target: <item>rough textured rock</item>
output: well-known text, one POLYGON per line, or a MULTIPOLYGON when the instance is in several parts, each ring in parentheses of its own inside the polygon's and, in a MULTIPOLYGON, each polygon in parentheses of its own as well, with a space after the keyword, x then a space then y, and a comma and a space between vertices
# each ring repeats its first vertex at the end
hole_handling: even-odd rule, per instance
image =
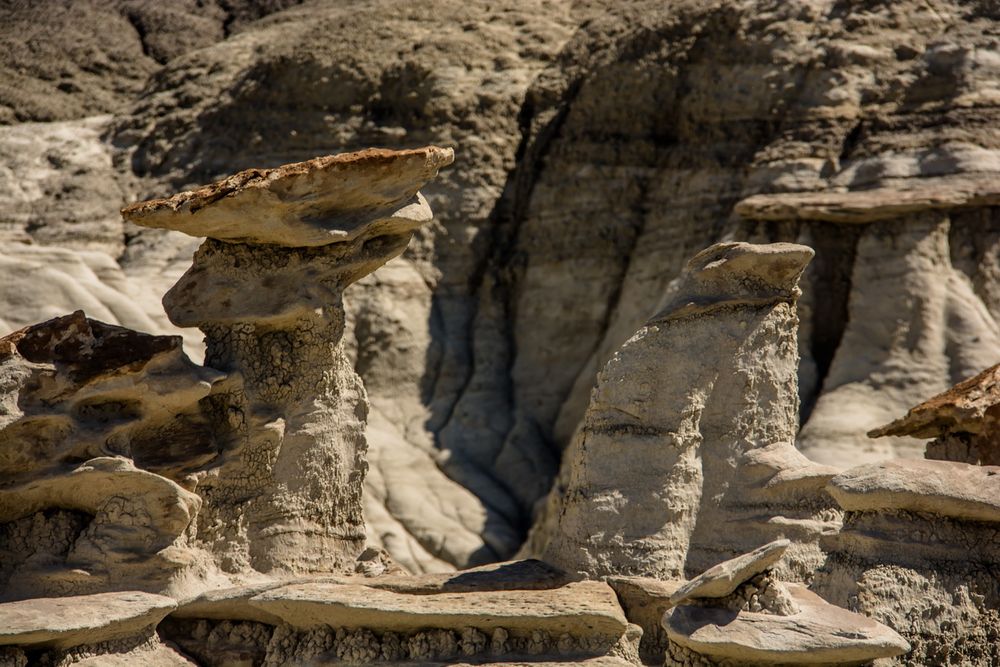
POLYGON ((626 574, 675 578, 752 549, 768 540, 786 536, 798 544, 788 555, 796 577, 806 578, 821 559, 816 543, 821 533, 836 528, 836 514, 821 489, 833 471, 801 460, 793 445, 798 423, 796 316, 797 281, 813 253, 806 247, 789 244, 760 245, 730 243, 714 245, 692 258, 669 304, 621 348, 601 373, 578 439, 567 453, 565 490, 552 502, 529 547, 560 567, 593 575, 626 574))
POLYGON ((5 598, 135 588, 163 591, 182 570, 200 563, 203 554, 188 544, 186 533, 201 504, 201 499, 183 486, 191 487, 193 473, 218 455, 211 428, 200 405, 224 375, 195 365, 182 353, 180 337, 152 336, 90 320, 79 312, 25 328, 0 339, 0 510, 0 554, 0 594, 5 598))
POLYGON ((981 465, 1000 465, 1000 444, 997 439, 1000 428, 996 418, 1000 414, 997 382, 1000 366, 992 366, 981 373, 910 409, 905 416, 870 432, 868 437, 905 436, 934 439, 927 443, 925 455, 928 459, 956 461, 981 465))
POLYGON ((822 544, 830 556, 814 582, 814 590, 832 602, 865 614, 896 629, 914 648, 900 660, 909 665, 936 664, 989 664, 1000 659, 996 640, 1000 626, 1000 591, 995 574, 1000 558, 997 537, 996 479, 1000 478, 998 468, 949 461, 892 461, 849 470, 831 481, 830 491, 846 509, 842 532, 827 537, 822 544))
POLYGON ((753 551, 715 565, 676 589, 669 599, 671 605, 676 605, 690 598, 721 598, 730 595, 742 584, 749 579, 770 569, 781 559, 790 544, 790 540, 776 540, 753 551))
POLYGON ((829 604, 801 585, 789 584, 788 588, 799 609, 798 613, 785 616, 766 613, 738 612, 710 607, 679 606, 667 611, 663 623, 670 641, 685 650, 675 652, 673 645, 668 651, 667 665, 688 665, 686 650, 708 658, 703 664, 725 664, 729 661, 737 661, 742 664, 790 665, 813 664, 858 664, 902 654, 910 648, 907 642, 890 628, 870 619, 829 604))
POLYGON ((177 326, 200 328, 206 335, 206 365, 239 376, 242 383, 214 404, 216 419, 227 426, 224 460, 199 482, 198 492, 207 501, 199 517, 199 539, 221 557, 223 567, 232 573, 244 570, 308 572, 352 569, 366 542, 361 495, 367 465, 364 431, 368 408, 364 387, 350 364, 342 344, 345 323, 342 290, 403 252, 416 228, 430 220, 430 211, 416 190, 452 160, 452 151, 432 147, 413 151, 361 151, 284 166, 267 172, 247 171, 189 194, 128 206, 122 213, 138 224, 222 237, 207 239, 195 255, 193 266, 163 298, 167 314, 177 326))

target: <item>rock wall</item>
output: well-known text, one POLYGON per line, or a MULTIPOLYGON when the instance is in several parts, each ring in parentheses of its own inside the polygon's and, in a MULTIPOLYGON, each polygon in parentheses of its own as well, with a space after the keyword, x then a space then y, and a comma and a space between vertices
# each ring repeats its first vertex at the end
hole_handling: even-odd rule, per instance
MULTIPOLYGON (((584 412, 598 368, 664 303, 685 259, 718 240, 801 241, 817 250, 799 303, 803 449, 830 462, 917 451, 914 441, 880 444, 862 435, 930 395, 996 362, 999 224, 993 200, 900 212, 881 220, 844 223, 795 213, 773 217, 735 206, 759 194, 927 190, 931 179, 996 174, 995 7, 969 1, 897 2, 631 2, 627 3, 438 1, 414 6, 378 0, 350 4, 263 2, 220 2, 166 9, 139 2, 24 9, 0 28, 12 44, 41 11, 56 35, 75 35, 96 12, 123 29, 115 47, 130 50, 129 69, 72 64, 99 61, 111 46, 62 56, 73 39, 31 38, 67 68, 24 66, 3 96, 5 122, 64 119, 64 123, 0 127, 0 150, 11 169, 0 176, 21 241, 4 253, 5 275, 35 270, 35 284, 4 282, 0 295, 9 329, 82 306, 99 318, 151 331, 168 332, 154 302, 179 277, 193 246, 154 229, 126 236, 113 213, 121 203, 229 173, 368 146, 455 145, 460 166, 425 193, 440 219, 420 234, 404 257, 347 291, 346 343, 369 393, 370 475, 365 494, 370 536, 416 572, 504 558, 519 548, 584 412), (81 234, 101 236, 102 256, 65 246, 81 234), (41 106, 39 89, 60 105, 58 114, 41 106), (87 170, 111 175, 100 188, 87 170), (848 428, 835 417, 852 413, 848 428)), ((14 50, 12 69, 27 57, 14 50)))

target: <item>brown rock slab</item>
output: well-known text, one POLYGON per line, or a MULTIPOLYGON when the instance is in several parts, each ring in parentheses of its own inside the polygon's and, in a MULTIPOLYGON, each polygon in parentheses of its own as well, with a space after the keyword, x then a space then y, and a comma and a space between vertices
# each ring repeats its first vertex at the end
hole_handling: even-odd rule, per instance
POLYGON ((791 543, 789 539, 779 539, 748 553, 718 564, 676 589, 670 597, 671 604, 676 605, 690 598, 720 598, 730 595, 745 581, 767 570, 779 561, 791 543))
POLYGON ((587 581, 548 590, 475 591, 456 593, 410 594, 377 589, 357 584, 297 584, 271 590, 250 599, 250 604, 297 628, 307 628, 325 624, 332 627, 379 629, 385 631, 410 632, 425 628, 455 629, 472 626, 484 631, 499 628, 507 630, 544 631, 557 635, 565 633, 575 636, 621 637, 628 623, 612 589, 602 582, 587 581))
POLYGON ((128 591, 56 598, 39 598, 0 604, 0 645, 12 645, 63 649, 84 644, 94 644, 138 634, 147 628, 154 626, 177 606, 173 598, 141 592, 128 591))
POLYGON ((868 223, 932 209, 990 206, 1000 204, 1000 188, 994 174, 922 178, 906 189, 884 187, 866 190, 837 192, 833 191, 755 195, 740 201, 734 209, 738 214, 748 219, 773 221, 802 220, 841 223, 868 223))
POLYGON ((205 236, 225 241, 295 247, 318 246, 355 239, 360 236, 402 232, 414 228, 431 219, 431 211, 417 190, 455 159, 452 149, 430 146, 411 150, 371 149, 316 158, 271 169, 249 169, 212 184, 165 199, 155 199, 130 205, 121 210, 127 221, 143 226, 176 230, 194 236, 205 236))
POLYGON ((787 588, 800 609, 799 613, 787 616, 760 613, 736 612, 720 608, 681 606, 669 610, 662 621, 670 640, 690 650, 717 660, 733 660, 743 664, 854 664, 899 655, 909 650, 909 644, 893 630, 871 619, 829 604, 800 584, 787 584, 787 588))
POLYGON ((893 510, 925 512, 963 520, 991 522, 1000 521, 1000 466, 978 466, 959 462, 907 459, 866 465, 853 468, 832 479, 827 489, 843 509, 850 511, 893 510))
POLYGON ((910 436, 920 438, 933 438, 950 432, 981 433, 989 426, 993 426, 1000 410, 990 410, 1000 403, 1000 364, 993 366, 910 409, 905 416, 879 428, 869 431, 868 436, 874 438, 888 436, 910 436))

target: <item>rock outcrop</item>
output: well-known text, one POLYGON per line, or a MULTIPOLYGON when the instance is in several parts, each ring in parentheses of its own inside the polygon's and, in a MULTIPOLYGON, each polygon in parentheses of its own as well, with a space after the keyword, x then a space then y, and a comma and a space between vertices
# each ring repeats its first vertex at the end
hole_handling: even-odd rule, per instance
POLYGON ((224 461, 199 483, 199 493, 207 500, 199 518, 199 538, 222 556, 228 570, 336 571, 351 568, 366 544, 361 495, 367 464, 364 432, 368 408, 364 387, 344 352, 343 289, 404 251, 417 227, 431 220, 430 208, 417 190, 454 159, 451 149, 429 148, 406 151, 371 150, 316 159, 268 170, 249 170, 195 191, 125 207, 123 217, 137 224, 209 236, 195 255, 193 266, 163 298, 167 313, 176 326, 200 328, 206 335, 206 365, 241 377, 242 383, 214 405, 218 421, 230 424, 224 461))
POLYGON ((921 438, 933 438, 926 446, 925 457, 929 459, 956 461, 977 465, 1000 465, 1000 420, 1000 396, 998 384, 999 366, 992 366, 981 373, 910 409, 905 416, 869 432, 869 437, 899 436, 921 438))
POLYGON ((690 261, 668 305, 618 351, 599 376, 579 437, 567 453, 565 488, 554 498, 529 547, 559 566, 594 576, 621 574, 676 578, 784 535, 797 542, 785 565, 805 580, 822 559, 816 544, 821 533, 837 529, 837 513, 822 489, 835 470, 809 463, 793 448, 798 421, 796 317, 797 281, 813 254, 809 248, 791 244, 755 245, 725 242, 704 250, 690 261))
POLYGON ((914 649, 906 655, 906 664, 991 664, 1000 659, 996 638, 1000 625, 1000 589, 995 573, 1000 565, 1000 546, 996 540, 1000 511, 1000 468, 947 461, 901 460, 863 466, 846 471, 832 480, 828 490, 845 510, 843 530, 823 541, 829 556, 813 587, 822 597, 893 627, 908 640, 914 649))
POLYGON ((204 553, 188 544, 187 532, 202 503, 192 490, 197 471, 219 454, 202 403, 225 374, 194 365, 182 351, 180 337, 153 336, 90 320, 79 312, 25 328, 0 339, 0 522, 0 596, 7 598, 141 588, 152 591, 164 590, 187 568, 206 565, 204 553))

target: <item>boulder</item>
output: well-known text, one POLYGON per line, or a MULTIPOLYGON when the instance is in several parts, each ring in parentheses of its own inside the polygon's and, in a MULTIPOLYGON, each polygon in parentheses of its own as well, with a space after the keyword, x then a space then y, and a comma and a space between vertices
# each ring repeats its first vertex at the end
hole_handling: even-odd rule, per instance
POLYGON ((770 543, 748 553, 718 564, 677 588, 669 598, 670 603, 675 606, 691 598, 721 598, 730 595, 742 584, 749 579, 770 569, 781 559, 791 543, 787 538, 770 543))

